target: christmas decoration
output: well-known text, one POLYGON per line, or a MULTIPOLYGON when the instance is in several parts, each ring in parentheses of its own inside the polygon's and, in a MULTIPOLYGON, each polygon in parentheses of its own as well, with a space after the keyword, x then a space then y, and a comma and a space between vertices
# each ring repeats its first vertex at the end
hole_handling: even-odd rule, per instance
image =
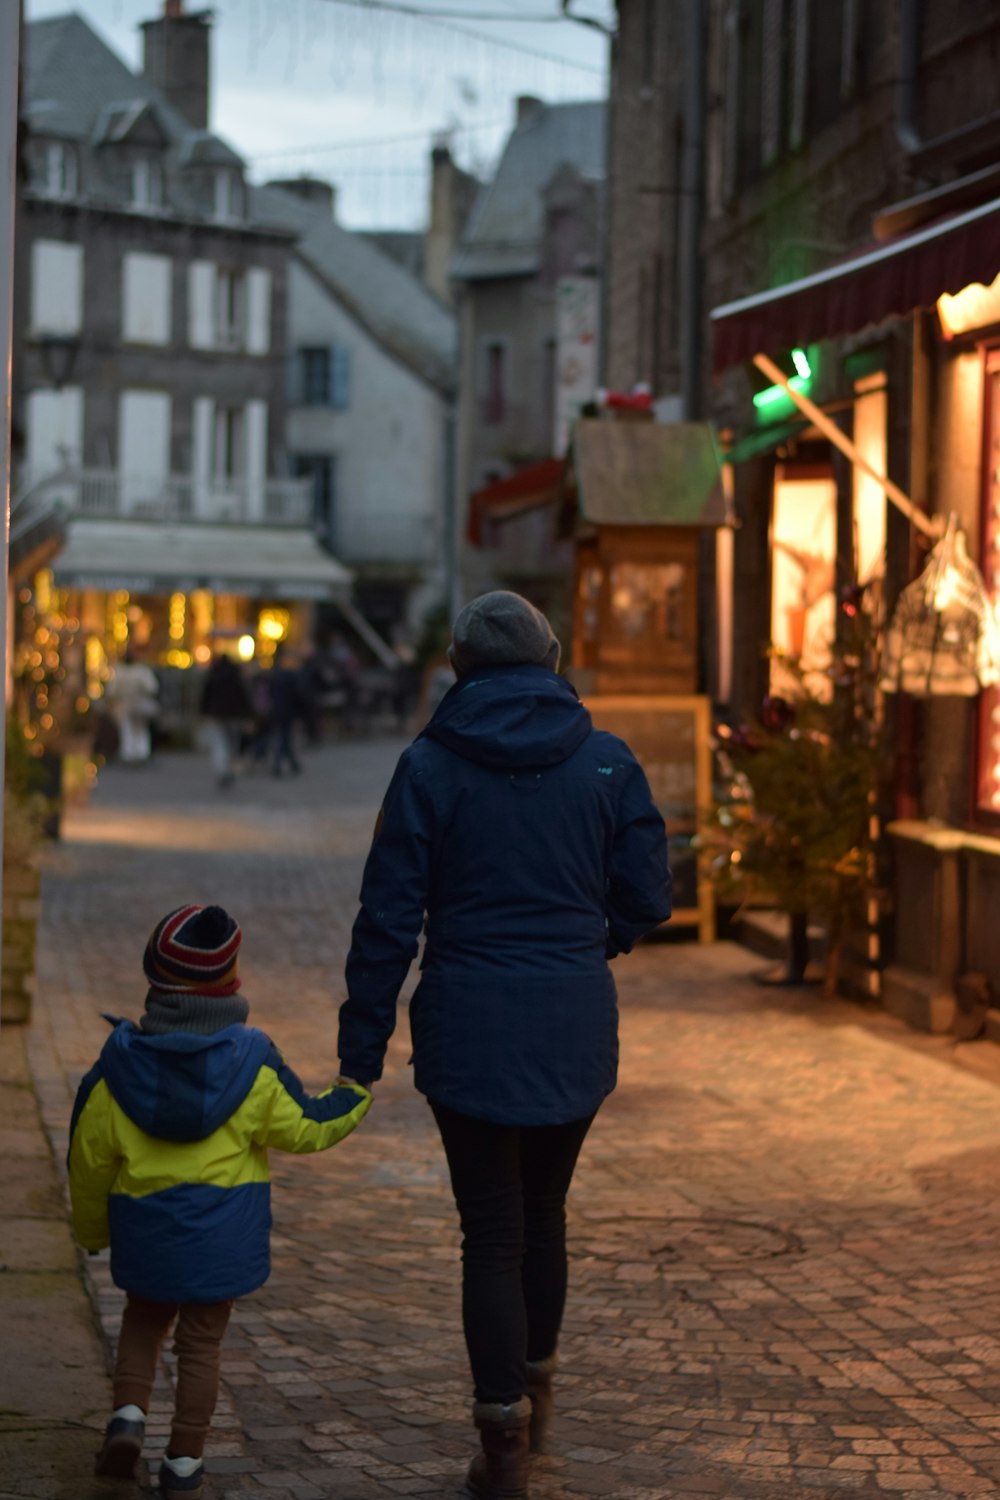
POLYGON ((828 672, 834 688, 828 701, 813 695, 800 683, 794 701, 770 696, 764 700, 757 725, 717 727, 716 755, 723 787, 700 838, 721 896, 738 904, 772 904, 788 913, 790 941, 787 968, 770 982, 800 984, 807 980, 809 918, 822 921, 827 933, 826 991, 836 989, 844 939, 876 885, 876 794, 882 762, 882 714, 878 691, 877 602, 856 588, 841 596, 839 634, 828 672))

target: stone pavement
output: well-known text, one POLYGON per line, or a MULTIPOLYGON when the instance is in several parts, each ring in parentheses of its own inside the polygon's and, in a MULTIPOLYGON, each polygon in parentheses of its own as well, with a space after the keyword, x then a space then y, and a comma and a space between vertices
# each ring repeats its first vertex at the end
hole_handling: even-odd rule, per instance
MULTIPOLYGON (((622 1080, 587 1140, 570 1202, 572 1277, 553 1452, 534 1465, 534 1500, 686 1500, 899 1495, 929 1500, 993 1494, 1000 1485, 1000 1048, 918 1037, 870 1008, 754 986, 756 959, 730 944, 652 943, 616 965, 622 1004, 622 1080)), ((271 1282, 238 1307, 224 1356, 224 1393, 208 1465, 216 1500, 374 1500, 395 1495, 455 1497, 473 1441, 459 1319, 458 1232, 429 1112, 410 1085, 404 1011, 373 1112, 357 1135, 320 1158, 274 1157, 275 1259, 271 1282)), ((71 815, 45 876, 40 1003, 26 1042, 56 1154, 62 1153, 72 1092, 107 1032, 99 1011, 137 1015, 144 991, 138 962, 147 932, 162 912, 186 899, 222 902, 244 925, 243 973, 254 1020, 272 1033, 309 1087, 322 1087, 333 1070, 342 960, 376 806, 401 744, 374 740, 313 751, 301 780, 253 779, 219 794, 194 756, 105 772, 90 806, 71 815)), ((105 1330, 113 1336, 120 1305, 103 1259, 86 1263, 105 1330)), ((146 1452, 153 1464, 166 1438, 169 1356, 146 1452)), ((114 1492, 81 1475, 75 1494, 90 1500, 114 1492)), ((95 1399, 107 1390, 104 1370, 94 1370, 95 1399)))

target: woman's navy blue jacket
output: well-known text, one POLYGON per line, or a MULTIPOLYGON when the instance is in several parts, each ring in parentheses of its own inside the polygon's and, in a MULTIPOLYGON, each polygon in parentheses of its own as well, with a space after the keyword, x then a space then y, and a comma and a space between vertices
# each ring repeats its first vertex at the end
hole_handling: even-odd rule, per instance
POLYGON ((380 1078, 385 1050, 395 1025, 397 998, 427 920, 422 975, 410 1010, 416 1087, 435 1102, 484 1120, 524 1125, 562 1123, 591 1114, 615 1085, 618 1053, 616 988, 607 962, 671 915, 665 828, 640 765, 621 739, 597 729, 570 685, 543 666, 489 668, 454 684, 423 733, 402 755, 388 790, 365 871, 347 970, 348 997, 340 1012, 339 1051, 343 1073, 366 1082, 380 1078))

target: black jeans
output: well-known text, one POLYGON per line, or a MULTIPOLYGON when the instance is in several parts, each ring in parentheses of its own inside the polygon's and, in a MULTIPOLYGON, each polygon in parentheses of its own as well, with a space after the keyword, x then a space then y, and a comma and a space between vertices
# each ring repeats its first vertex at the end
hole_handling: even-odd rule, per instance
POLYGON ((565 1201, 581 1146, 595 1116, 555 1126, 506 1126, 471 1118, 430 1101, 446 1153, 463 1232, 463 1322, 477 1401, 510 1403, 525 1393, 525 1362, 545 1359, 555 1351, 566 1297, 565 1201))

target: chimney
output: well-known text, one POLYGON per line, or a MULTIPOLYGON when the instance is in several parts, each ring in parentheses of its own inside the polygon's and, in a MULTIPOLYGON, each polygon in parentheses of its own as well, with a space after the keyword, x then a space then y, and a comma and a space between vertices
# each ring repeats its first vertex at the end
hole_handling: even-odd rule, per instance
POLYGON ((210 55, 210 30, 213 14, 210 10, 194 13, 185 12, 183 0, 165 0, 162 17, 142 24, 143 40, 143 72, 148 82, 158 88, 172 106, 196 129, 207 130, 209 122, 210 55))
POLYGON ((269 180, 266 186, 293 194, 318 209, 323 207, 331 219, 336 220, 336 187, 330 183, 304 174, 294 178, 269 180))
POLYGON ((527 95, 519 95, 516 100, 516 125, 521 125, 533 115, 545 108, 544 101, 535 96, 527 95))

